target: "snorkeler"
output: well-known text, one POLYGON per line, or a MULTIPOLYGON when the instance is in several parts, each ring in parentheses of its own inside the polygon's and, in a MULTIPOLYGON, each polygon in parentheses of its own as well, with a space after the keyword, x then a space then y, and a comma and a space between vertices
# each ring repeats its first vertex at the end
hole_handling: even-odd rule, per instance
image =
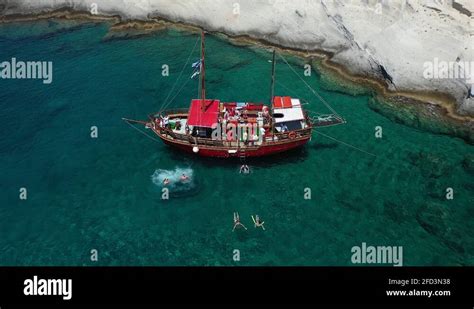
POLYGON ((255 215, 255 219, 253 216, 251 216, 253 221, 255 225, 255 228, 260 227, 264 230, 265 230, 264 225, 263 227, 264 222, 262 221, 261 220, 259 216, 257 215, 255 215))
POLYGON ((181 177, 180 178, 181 181, 184 182, 189 180, 189 177, 183 173, 181 177))
POLYGON ((240 173, 243 174, 241 173, 245 174, 249 174, 250 173, 250 169, 248 165, 244 164, 243 164, 240 169, 240 173))
POLYGON ((240 222, 239 214, 236 212, 234 212, 234 226, 232 231, 234 231, 236 227, 240 225, 241 226, 246 230, 248 229, 240 222))
POLYGON ((170 182, 171 181, 167 178, 166 177, 163 181, 163 185, 165 185, 165 186, 169 184, 170 182))

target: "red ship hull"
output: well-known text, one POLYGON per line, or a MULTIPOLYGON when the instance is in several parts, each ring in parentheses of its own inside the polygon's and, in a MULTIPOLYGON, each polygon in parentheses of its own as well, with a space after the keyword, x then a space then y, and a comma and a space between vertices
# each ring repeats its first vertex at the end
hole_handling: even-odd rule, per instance
POLYGON ((257 147, 246 147, 245 150, 240 150, 229 152, 229 149, 222 147, 207 147, 199 144, 199 150, 196 154, 193 150, 194 146, 191 144, 182 143, 172 140, 162 138, 163 142, 168 145, 189 153, 204 157, 226 158, 246 156, 244 157, 259 157, 271 155, 283 152, 300 147, 306 144, 310 140, 309 136, 301 139, 296 139, 292 141, 287 141, 280 143, 275 143, 264 145, 257 147))

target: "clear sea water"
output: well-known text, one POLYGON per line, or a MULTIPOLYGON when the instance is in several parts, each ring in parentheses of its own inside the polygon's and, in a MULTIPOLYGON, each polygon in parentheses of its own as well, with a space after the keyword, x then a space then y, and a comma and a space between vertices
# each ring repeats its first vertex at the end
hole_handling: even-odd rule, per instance
MULTIPOLYGON (((196 34, 167 29, 147 36, 107 39, 107 24, 43 21, 0 26, 0 62, 12 59, 54 61, 54 81, 49 86, 38 80, 0 80, 0 189, 0 265, 351 265, 351 247, 360 245, 403 246, 403 265, 474 265, 474 148, 461 139, 432 133, 394 121, 370 108, 371 94, 352 95, 330 90, 339 85, 330 85, 316 70, 307 81, 348 120, 348 125, 318 129, 323 133, 377 155, 372 156, 317 134, 306 147, 293 152, 248 162, 252 175, 239 175, 239 162, 199 158, 173 150, 163 144, 152 141, 123 122, 122 117, 145 119, 148 113, 159 110, 197 39, 196 34), (178 176, 183 170, 192 176, 191 184, 173 186, 170 200, 162 201, 160 178, 178 176), (248 229, 232 232, 234 211, 238 211, 248 229), (255 229, 250 216, 258 213, 265 223, 266 231, 255 229), (170 65, 170 77, 161 77, 162 64, 170 65), (383 127, 383 139, 375 139, 375 126, 383 127), (447 187, 454 189, 454 200, 446 200, 447 187), (90 138, 91 126, 97 126, 99 138, 90 138), (27 188, 27 200, 18 199, 22 187, 27 188), (98 250, 98 263, 90 260, 92 249, 98 250), (304 188, 311 188, 311 200, 304 200, 304 188), (240 261, 233 261, 234 249, 240 250, 240 261)), ((269 92, 270 53, 256 48, 238 47, 210 34, 207 38, 208 96, 223 100, 266 102, 269 92)), ((306 108, 313 111, 328 112, 282 62, 278 62, 277 80, 311 102, 306 108)), ((196 96, 197 81, 189 81, 171 107, 187 107, 191 98, 196 96)), ((288 94, 283 87, 277 87, 277 94, 288 94)), ((181 86, 191 73, 186 69, 181 86)))

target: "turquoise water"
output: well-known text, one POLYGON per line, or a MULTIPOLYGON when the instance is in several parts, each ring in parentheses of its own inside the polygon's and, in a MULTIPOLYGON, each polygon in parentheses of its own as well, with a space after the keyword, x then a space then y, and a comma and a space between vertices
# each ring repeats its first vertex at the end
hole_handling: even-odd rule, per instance
MULTIPOLYGON (((316 71, 307 81, 348 120, 348 125, 318 129, 324 133, 375 155, 370 155, 317 134, 306 147, 293 152, 248 162, 252 169, 252 175, 239 175, 239 162, 203 159, 175 151, 142 135, 121 121, 122 117, 145 119, 148 113, 159 110, 198 37, 194 34, 167 30, 149 36, 125 39, 104 39, 108 32, 106 24, 55 23, 50 21, 0 26, 0 61, 12 59, 54 61, 54 82, 45 86, 38 80, 0 80, 1 135, 0 142, 0 265, 351 265, 351 248, 365 242, 369 245, 403 246, 403 265, 474 265, 474 162, 473 147, 458 138, 435 134, 393 122, 370 108, 371 95, 352 96, 328 90, 316 71), (183 170, 192 175, 192 184, 173 187, 170 201, 161 200, 160 176, 176 177, 183 170), (232 213, 237 210, 248 230, 232 232, 232 213), (266 231, 254 228, 250 217, 258 213, 265 222, 266 231), (171 77, 161 77, 162 64, 170 65, 171 77), (28 189, 27 200, 19 200, 19 190, 22 186, 28 189), (454 188, 454 200, 445 199, 446 187, 454 188), (375 126, 383 127, 383 139, 375 139, 375 126), (99 138, 90 138, 90 126, 97 126, 99 138), (312 188, 311 200, 304 200, 304 188, 312 188), (98 251, 98 263, 90 260, 92 248, 98 251), (240 262, 233 261, 234 248, 240 250, 240 262)), ((234 46, 209 34, 207 39, 208 61, 208 96, 228 100, 265 102, 269 92, 270 54, 262 50, 234 46)), ((278 63, 277 80, 310 101, 309 111, 329 112, 311 94, 283 63, 278 63)), ((196 96, 196 81, 189 81, 171 107, 187 107, 191 98, 196 96)), ((289 94, 278 86, 277 95, 289 94)))

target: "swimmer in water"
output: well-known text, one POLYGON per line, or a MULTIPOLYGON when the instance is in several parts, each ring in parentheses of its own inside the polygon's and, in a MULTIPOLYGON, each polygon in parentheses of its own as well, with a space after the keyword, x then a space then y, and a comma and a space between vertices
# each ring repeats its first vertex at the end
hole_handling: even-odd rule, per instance
POLYGON ((248 174, 250 173, 250 169, 248 165, 245 164, 241 166, 240 171, 241 175, 242 173, 244 174, 248 174))
POLYGON ((189 177, 183 173, 181 177, 180 178, 181 181, 184 182, 188 181, 189 179, 189 177))
POLYGON ((238 213, 236 212, 234 212, 234 226, 232 231, 234 231, 237 226, 241 226, 246 230, 248 229, 240 222, 240 218, 238 213))
POLYGON ((261 220, 259 216, 257 215, 255 215, 255 219, 252 215, 252 219, 255 225, 255 228, 260 227, 264 230, 265 230, 264 225, 263 227, 264 222, 262 221, 261 220))
POLYGON ((163 181, 163 185, 165 185, 165 186, 169 184, 170 182, 171 181, 167 178, 166 177, 163 181))

